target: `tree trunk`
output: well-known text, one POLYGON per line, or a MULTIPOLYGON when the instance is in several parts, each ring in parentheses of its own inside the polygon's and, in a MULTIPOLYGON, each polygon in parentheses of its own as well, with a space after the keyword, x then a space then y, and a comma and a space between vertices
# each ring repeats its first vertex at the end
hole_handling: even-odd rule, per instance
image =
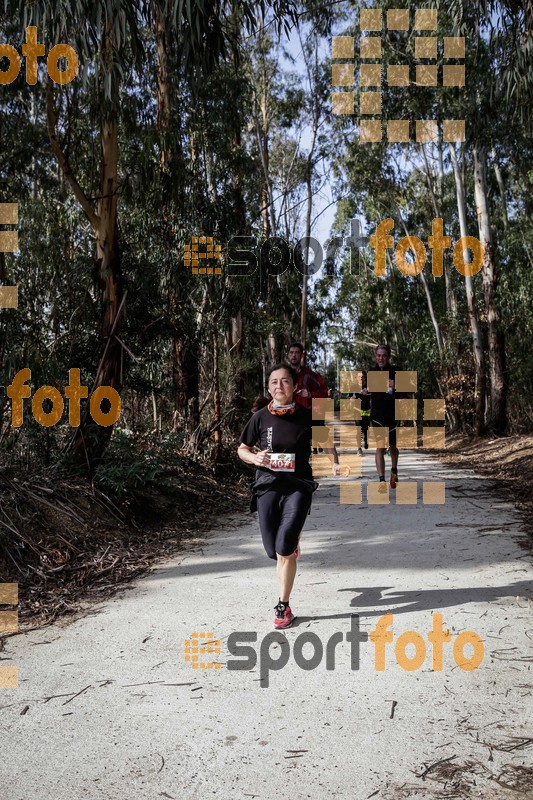
MULTIPOLYGON (((257 141, 263 174, 261 190, 261 209, 263 233, 266 238, 276 235, 276 227, 275 212, 273 201, 272 183, 270 178, 269 155, 269 133, 270 125, 269 114, 268 79, 265 56, 261 52, 261 91, 259 104, 255 103, 254 115, 257 141)), ((258 22, 260 27, 265 23, 258 17, 258 22)))
MULTIPOLYGON (((96 282, 101 292, 102 312, 100 323, 100 337, 101 345, 98 369, 93 386, 93 391, 102 386, 109 386, 120 393, 122 386, 122 348, 117 336, 121 326, 119 314, 122 310, 123 294, 117 231, 117 178, 118 156, 118 126, 116 120, 103 120, 101 128, 101 167, 100 196, 97 209, 98 224, 95 231, 96 245, 96 282)), ((72 451, 76 457, 86 460, 91 469, 101 457, 111 437, 113 426, 98 426, 84 413, 74 439, 72 451)))
MULTIPOLYGON (((420 279, 424 289, 428 310, 435 332, 437 345, 440 359, 442 359, 443 351, 443 339, 440 325, 435 312, 430 290, 427 279, 423 271, 421 271, 418 276, 420 279)), ((402 219, 402 224, 406 238, 409 237, 409 233, 402 219)), ((439 387, 442 393, 440 381, 439 383, 439 387)), ((435 209, 437 212, 437 208, 435 205, 435 209)), ((394 269, 392 273, 394 276, 394 269)))
POLYGON ((275 335, 272 332, 268 334, 268 347, 270 359, 270 364, 271 366, 279 362, 278 349, 275 335))
MULTIPOLYGON (((119 393, 122 387, 122 348, 117 336, 120 326, 119 312, 123 311, 123 296, 117 228, 118 125, 116 116, 117 108, 112 109, 112 114, 102 118, 100 130, 101 153, 99 198, 96 212, 74 176, 70 164, 57 139, 56 126, 57 122, 53 101, 53 87, 50 78, 47 85, 47 126, 51 146, 64 175, 93 228, 96 245, 96 266, 95 277, 102 296, 102 312, 100 322, 100 351, 97 370, 92 391, 102 386, 110 386, 119 393)), ((86 461, 89 469, 93 468, 101 457, 111 437, 113 426, 98 426, 89 417, 88 404, 70 444, 74 456, 86 461)), ((112 60, 112 33, 109 28, 105 32, 102 47, 102 64, 110 64, 112 60)))
POLYGON ((199 387, 198 356, 191 342, 181 337, 172 339, 172 378, 175 409, 173 431, 182 430, 191 435, 199 425, 199 387))
MULTIPOLYGON (((227 350, 230 362, 233 367, 233 391, 232 406, 237 409, 243 409, 245 404, 245 394, 244 377, 240 362, 243 349, 243 339, 242 316, 240 309, 236 316, 231 318, 227 335, 227 350)), ((240 176, 235 163, 232 172, 232 184, 234 208, 235 228, 236 234, 244 234, 246 227, 246 217, 244 199, 242 191, 240 176)), ((239 111, 239 103, 235 104, 232 139, 232 146, 233 156, 236 161, 242 146, 241 119, 239 111)), ((233 0, 232 11, 235 38, 231 53, 231 60, 235 70, 237 69, 239 32, 238 17, 238 7, 237 0, 233 0)))
MULTIPOLYGON (((303 254, 304 268, 304 273, 302 283, 301 312, 300 327, 300 340, 304 348, 303 359, 303 365, 306 365, 306 360, 307 348, 306 344, 307 334, 307 314, 308 292, 308 283, 307 264, 309 256, 309 249, 304 248, 303 254)), ((307 164, 306 184, 307 194, 307 202, 305 236, 310 238, 311 232, 312 192, 312 158, 316 136, 316 127, 314 124, 310 150, 308 155, 307 164)))
POLYGON ((493 161, 493 166, 495 175, 499 190, 502 207, 502 217, 505 230, 508 230, 508 218, 507 205, 505 191, 505 186, 501 170, 499 165, 496 151, 493 146, 491 153, 493 161))
POLYGON ((241 358, 243 350, 243 336, 242 315, 239 309, 236 315, 230 319, 225 338, 229 364, 231 365, 232 380, 233 386, 233 396, 231 399, 231 406, 237 410, 243 410, 245 403, 245 394, 244 377, 241 364, 241 358))
MULTIPOLYGON (((242 144, 241 119, 239 98, 235 101, 233 130, 232 137, 232 149, 234 161, 231 180, 233 193, 235 224, 235 230, 236 234, 245 234, 246 220, 245 206, 240 177, 237 166, 242 144)), ((238 0, 233 0, 232 5, 233 42, 230 55, 231 61, 235 70, 235 76, 238 80, 237 65, 239 61, 240 27, 238 17, 238 0)))
POLYGON ((212 337, 213 349, 213 373, 214 395, 214 415, 213 422, 214 428, 213 433, 215 446, 214 447, 213 462, 215 466, 220 462, 222 447, 221 416, 220 387, 219 389, 219 358, 218 337, 216 331, 212 337))
POLYGON ((173 114, 175 121, 179 119, 178 110, 175 106, 175 96, 169 66, 169 43, 165 13, 156 4, 155 37, 158 63, 157 80, 157 120, 161 151, 159 172, 160 176, 163 242, 167 253, 168 269, 170 273, 168 280, 167 308, 172 327, 170 346, 174 408, 173 431, 184 430, 190 435, 199 425, 199 391, 198 362, 189 337, 185 330, 187 323, 192 324, 192 314, 184 321, 181 300, 188 287, 184 278, 178 284, 174 279, 175 262, 172 255, 176 247, 174 231, 174 200, 177 195, 180 206, 183 206, 182 177, 178 172, 183 171, 183 160, 177 132, 173 130, 173 114))
POLYGON ((263 57, 261 80, 262 78, 261 90, 262 88, 261 101, 262 127, 263 131, 264 163, 265 177, 267 192, 271 231, 272 235, 276 235, 276 227, 275 211, 273 199, 273 191, 269 165, 269 135, 270 127, 268 85, 268 78, 265 59, 263 57))
POLYGON ((266 347, 261 337, 261 351, 262 373, 262 389, 263 395, 267 395, 267 377, 268 368, 266 356, 266 347))
MULTIPOLYGON (((434 183, 424 143, 419 145, 422 153, 426 170, 426 177, 434 211, 436 218, 442 218, 442 191, 443 173, 441 143, 439 143, 439 171, 435 186, 434 183)), ((446 305, 447 312, 455 319, 457 315, 457 301, 452 281, 452 274, 450 270, 444 269, 446 305)))
POLYGON ((428 307, 428 311, 435 331, 437 345, 440 359, 442 359, 443 351, 443 341, 440 326, 435 313, 432 299, 427 279, 423 271, 419 273, 419 277, 422 283, 426 297, 428 307))
MULTIPOLYGON (((312 182, 314 166, 314 156, 320 117, 320 108, 317 89, 318 77, 318 49, 314 49, 312 56, 315 60, 312 67, 306 59, 306 68, 309 84, 309 89, 313 96, 312 108, 313 110, 311 122, 311 138, 306 163, 306 216, 304 236, 309 239, 311 235, 312 214, 313 200, 312 182)), ((302 286, 301 312, 300 327, 300 341, 304 348, 303 359, 303 364, 305 367, 307 355, 307 316, 308 294, 308 281, 307 266, 309 258, 309 248, 303 248, 304 271, 302 286)), ((307 54, 299 31, 300 44, 305 58, 307 54)))
MULTIPOLYGON (((168 40, 165 15, 156 3, 155 30, 156 51, 158 60, 157 81, 157 120, 161 146, 160 165, 160 175, 165 177, 168 182, 172 174, 174 155, 171 133, 171 118, 173 106, 173 97, 168 65, 168 40)), ((170 187, 163 185, 163 195, 170 196, 170 187)))
MULTIPOLYGON (((468 314, 471 332, 475 365, 475 431, 477 435, 482 435, 485 428, 485 398, 486 388, 484 355, 481 332, 477 315, 473 282, 472 277, 467 275, 465 279, 465 284, 468 314)), ((454 147, 451 143, 449 148, 452 161, 455 181, 457 202, 461 236, 467 236, 466 208, 463 182, 454 147)))
MULTIPOLYGON (((102 289, 104 306, 101 327, 102 340, 105 344, 115 322, 122 297, 122 284, 120 270, 117 231, 117 179, 118 157, 118 126, 116 120, 103 122, 101 133, 102 151, 102 168, 100 188, 101 195, 97 211, 100 222, 96 234, 96 253, 99 283, 102 289)), ((115 337, 107 349, 107 354, 102 364, 100 385, 110 385, 118 391, 122 388, 119 372, 121 346, 115 337)))
POLYGON ((483 147, 474 145, 474 188, 480 240, 484 248, 483 282, 486 317, 487 317, 490 388, 490 406, 488 418, 488 428, 496 433, 503 434, 507 427, 507 382, 504 333, 500 325, 499 312, 496 303, 497 275, 496 270, 486 182, 486 153, 483 147))
MULTIPOLYGON (((244 234, 246 227, 246 222, 245 205, 241 185, 240 176, 234 166, 232 177, 232 185, 234 200, 234 210, 237 234, 244 234)), ((237 124, 235 128, 232 140, 232 146, 235 155, 241 151, 242 142, 240 126, 237 124)))

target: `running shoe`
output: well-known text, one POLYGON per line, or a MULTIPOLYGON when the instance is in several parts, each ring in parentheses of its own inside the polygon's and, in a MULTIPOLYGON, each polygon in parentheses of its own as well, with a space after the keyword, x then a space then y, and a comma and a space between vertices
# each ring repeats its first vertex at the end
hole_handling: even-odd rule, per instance
POLYGON ((386 456, 389 456, 390 458, 391 453, 389 448, 387 448, 386 452, 386 456))
POLYGON ((390 487, 394 489, 396 486, 398 482, 398 475, 397 470, 392 469, 391 472, 390 483, 390 487))
POLYGON ((292 612, 290 606, 284 606, 279 602, 275 609, 274 629, 284 629, 290 627, 295 617, 292 612))
POLYGON ((387 492, 387 488, 386 483, 384 479, 380 479, 378 489, 379 494, 383 494, 387 492))
POLYGON ((361 456, 363 455, 363 451, 361 447, 359 447, 358 451, 358 455, 361 456))
POLYGON ((365 437, 364 444, 364 449, 368 449, 369 446, 368 443, 367 439, 365 437))

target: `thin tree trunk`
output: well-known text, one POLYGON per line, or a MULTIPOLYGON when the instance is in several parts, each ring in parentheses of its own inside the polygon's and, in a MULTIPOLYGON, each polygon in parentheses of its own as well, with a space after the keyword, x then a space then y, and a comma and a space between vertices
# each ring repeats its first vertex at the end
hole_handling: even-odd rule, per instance
POLYGON ((199 384, 198 361, 196 348, 192 341, 183 336, 173 338, 171 351, 173 371, 172 377, 175 411, 173 427, 175 431, 180 429, 192 434, 199 424, 199 384))
POLYGON ((201 116, 203 121, 202 130, 203 153, 205 168, 205 175, 209 197, 212 204, 216 206, 217 202, 216 185, 215 187, 214 173, 215 169, 214 165, 212 152, 208 142, 206 142, 206 134, 205 109, 202 105, 201 116))
POLYGON ((261 74, 261 106, 263 139, 263 161, 265 173, 265 178, 268 200, 268 205, 270 213, 270 223, 272 235, 276 236, 276 224, 272 182, 270 177, 269 160, 269 138, 270 124, 269 113, 268 78, 265 59, 263 58, 261 74))
MULTIPOLYGON (((120 327, 118 313, 122 308, 123 295, 117 229, 118 124, 115 116, 102 118, 100 132, 101 151, 99 196, 96 212, 75 177, 69 162, 59 143, 56 130, 57 120, 54 108, 53 87, 49 79, 47 86, 47 128, 52 149, 67 181, 93 228, 96 246, 96 281, 101 291, 102 311, 100 322, 100 353, 93 391, 102 386, 110 386, 119 393, 122 387, 122 349, 117 337, 120 327)), ((91 470, 103 453, 112 434, 112 426, 98 426, 89 420, 87 409, 71 442, 73 454, 87 461, 88 466, 91 470)), ((112 33, 109 28, 104 33, 102 63, 110 63, 112 58, 112 33)))
MULTIPOLYGON (((246 228, 246 219, 245 206, 240 177, 235 166, 232 173, 232 185, 234 201, 234 211, 236 226, 236 230, 237 234, 243 234, 246 228)), ((240 122, 237 122, 233 133, 232 142, 232 146, 234 153, 234 157, 240 152, 242 145, 242 136, 240 128, 240 122)))
POLYGON ((302 362, 305 367, 306 362, 307 346, 306 348, 307 326, 307 306, 308 284, 308 277, 306 273, 303 275, 301 307, 300 330, 300 337, 304 350, 302 362))
MULTIPOLYGON (((155 28, 155 39, 158 64, 157 77, 157 120, 161 146, 160 163, 160 175, 165 177, 168 183, 172 173, 174 154, 171 132, 171 124, 173 104, 173 96, 169 73, 168 60, 168 39, 165 14, 156 3, 155 28)), ((170 194, 169 188, 165 186, 162 194, 170 194)))
POLYGON ((501 170, 499 165, 496 151, 493 146, 491 153, 493 161, 493 166, 495 175, 499 190, 502 207, 502 214, 504 229, 507 230, 509 225, 508 220, 507 202, 505 192, 505 186, 501 170))
POLYGON ((504 332, 500 325, 499 314, 496 302, 497 279, 486 180, 486 153, 483 147, 474 145, 474 188, 480 241, 484 248, 483 283, 486 315, 487 319, 490 386, 490 406, 487 426, 496 433, 504 433, 507 427, 507 383, 504 332))
MULTIPOLYGON (((442 218, 442 211, 441 207, 442 195, 442 174, 440 174, 435 187, 429 163, 424 143, 419 145, 425 164, 427 185, 430 192, 434 212, 436 218, 442 218)), ((457 315, 457 301, 453 287, 451 275, 449 270, 444 268, 446 305, 447 312, 455 319, 457 315)), ((441 169, 441 159, 439 155, 439 169, 441 169)))
POLYGON ((266 378, 268 370, 266 355, 266 348, 265 344, 261 338, 261 350, 262 372, 262 377, 263 393, 266 397, 267 389, 267 382, 266 378))
MULTIPOLYGON (((485 404, 486 388, 484 355, 481 332, 477 315, 474 288, 472 277, 467 275, 465 279, 466 296, 475 365, 475 431, 477 435, 482 435, 485 428, 485 404)), ((451 143, 449 147, 454 173, 461 237, 468 235, 467 230, 466 207, 463 182, 454 147, 451 143)))
POLYGON ((151 395, 153 421, 154 431, 157 430, 158 413, 157 406, 157 401, 155 393, 155 389, 153 381, 153 376, 151 368, 150 371, 151 395))
MULTIPOLYGON (((103 121, 101 129, 101 147, 102 157, 101 166, 100 197, 97 208, 99 223, 96 230, 96 271, 97 282, 100 288, 103 306, 100 328, 101 349, 100 354, 100 367, 96 376, 93 391, 101 386, 110 386, 118 392, 122 390, 122 348, 117 338, 121 325, 118 315, 123 295, 117 232, 117 181, 118 159, 118 125, 116 119, 103 121)), ((73 446, 73 453, 80 458, 87 456, 91 468, 102 455, 112 434, 112 426, 95 427, 86 414, 82 419, 73 446)))
MULTIPOLYGON (((101 326, 102 340, 106 341, 114 324, 122 295, 122 287, 119 260, 117 229, 117 179, 118 157, 118 126, 115 120, 103 122, 101 134, 102 158, 101 196, 98 205, 98 215, 100 222, 96 237, 96 249, 99 279, 103 294, 104 312, 101 326)), ((120 344, 115 340, 110 345, 106 358, 102 367, 102 380, 100 385, 110 385, 118 391, 121 387, 117 368, 121 350, 120 344)))
POLYGON ((423 271, 419 273, 419 277, 422 283, 426 297, 429 313, 435 332, 438 350, 440 359, 442 359, 443 351, 443 341, 440 326, 435 313, 431 295, 427 279, 423 271))
POLYGON ((268 345, 270 360, 270 364, 273 365, 279 362, 278 354, 278 349, 275 335, 272 332, 268 334, 268 345))
POLYGON ((243 350, 243 334, 242 315, 240 309, 236 315, 229 320, 225 338, 226 350, 228 357, 228 361, 231 366, 233 391, 233 396, 231 399, 231 404, 234 409, 244 409, 245 395, 244 377, 241 364, 241 358, 243 350))
MULTIPOLYGON (((311 138, 306 163, 306 210, 305 237, 310 238, 313 201, 312 182, 314 166, 314 156, 318 129, 320 118, 320 110, 318 94, 315 90, 318 82, 318 47, 313 52, 314 62, 313 67, 306 59, 306 68, 309 84, 309 89, 313 96, 313 107, 311 138)), ((302 284, 301 316, 300 325, 300 339, 304 348, 303 359, 303 365, 306 365, 307 349, 307 321, 308 285, 307 264, 309 257, 309 248, 304 248, 304 272, 302 284)), ((305 46, 299 30, 299 38, 303 53, 306 54, 305 46)))
MULTIPOLYGON (((236 234, 244 234, 246 226, 246 215, 240 175, 237 167, 238 163, 238 156, 240 153, 242 145, 242 140, 240 104, 240 96, 236 100, 234 111, 234 122, 232 136, 232 148, 234 161, 234 165, 232 171, 232 185, 234 205, 235 227, 236 234)), ((240 30, 238 15, 238 0, 233 0, 232 5, 232 13, 233 41, 230 56, 237 78, 237 65, 239 60, 240 30)))
POLYGON ((265 63, 263 58, 261 69, 261 97, 260 104, 261 120, 256 112, 255 117, 256 134, 263 173, 263 178, 261 190, 261 208, 263 233, 266 239, 271 235, 275 235, 276 227, 275 213, 273 205, 273 201, 269 167, 269 124, 268 101, 268 83, 265 63))
MULTIPOLYGON (((173 207, 177 196, 179 206, 183 206, 182 176, 183 168, 183 159, 174 120, 179 118, 169 65, 169 41, 165 14, 157 3, 155 19, 155 38, 158 63, 157 80, 157 120, 161 151, 159 169, 161 192, 163 242, 168 255, 168 269, 173 271, 175 264, 171 255, 175 248, 174 220, 173 207)), ((198 362, 192 341, 191 330, 186 334, 186 324, 181 313, 183 294, 187 289, 182 280, 176 282, 171 276, 168 282, 167 307, 172 326, 170 345, 174 407, 173 430, 184 430, 190 435, 199 425, 199 389, 198 362)), ((193 316, 189 315, 188 322, 192 323, 193 316)))
MULTIPOLYGON (((440 325, 436 316, 432 299, 427 279, 423 271, 421 271, 418 276, 420 279, 424 289, 429 313, 435 332, 439 356, 442 360, 443 350, 443 339, 440 325)), ((406 238, 409 237, 409 233, 402 219, 402 224, 406 238)), ((442 394, 442 389, 439 381, 439 386, 442 394)), ((394 276, 394 269, 392 273, 394 276)))
MULTIPOLYGON (((316 117, 313 121, 313 128, 311 142, 307 160, 306 177, 307 202, 305 232, 305 237, 311 237, 311 221, 313 197, 312 196, 312 186, 313 156, 316 139, 317 127, 316 117)), ((309 249, 304 247, 304 272, 302 284, 301 314, 300 335, 301 342, 304 347, 303 362, 305 366, 307 348, 306 344, 307 334, 307 315, 308 293, 308 285, 307 264, 309 256, 309 249)))
POLYGON ((213 348, 213 372, 214 394, 214 416, 213 421, 214 429, 213 433, 215 446, 214 449, 213 462, 215 466, 220 462, 222 447, 221 416, 220 387, 219 389, 219 357, 218 338, 215 331, 212 338, 213 348))

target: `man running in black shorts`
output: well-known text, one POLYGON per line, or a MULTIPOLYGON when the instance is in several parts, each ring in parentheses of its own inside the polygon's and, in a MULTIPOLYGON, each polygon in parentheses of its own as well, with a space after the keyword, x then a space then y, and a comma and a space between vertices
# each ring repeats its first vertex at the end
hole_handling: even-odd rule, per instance
MULTIPOLYGON (((358 371, 358 378, 361 388, 361 392, 356 392, 351 396, 354 398, 360 400, 360 409, 361 419, 360 423, 361 431, 361 443, 365 449, 368 449, 368 429, 370 425, 371 409, 370 395, 367 390, 367 375, 366 371, 358 371)), ((358 455, 363 455, 363 450, 361 445, 358 450, 358 455)))
MULTIPOLYGON (((395 419, 395 384, 396 368, 390 365, 391 350, 389 345, 381 344, 376 348, 375 355, 376 364, 368 371, 388 371, 388 392, 371 392, 371 413, 372 427, 387 427, 389 431, 389 446, 391 457, 391 466, 390 487, 394 489, 398 481, 398 472, 397 468, 399 452, 396 443, 396 430, 398 423, 395 419)), ((383 483, 383 489, 380 485, 380 491, 385 491, 385 454, 386 448, 376 448, 375 460, 380 483, 383 483)))

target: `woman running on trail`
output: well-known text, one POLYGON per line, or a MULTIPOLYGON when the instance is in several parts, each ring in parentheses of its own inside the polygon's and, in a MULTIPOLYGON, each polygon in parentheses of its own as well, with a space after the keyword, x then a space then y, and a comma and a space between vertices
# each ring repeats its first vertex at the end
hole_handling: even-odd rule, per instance
MULTIPOLYGON (((312 427, 325 424, 312 419, 312 411, 295 402, 294 396, 297 386, 297 372, 288 364, 279 364, 272 367, 268 376, 268 391, 272 398, 267 406, 255 412, 246 425, 239 439, 238 456, 246 463, 256 467, 251 510, 258 511, 260 529, 264 547, 269 557, 277 561, 276 570, 279 586, 279 601, 275 608, 274 628, 289 628, 294 618, 289 601, 295 577, 300 535, 311 506, 312 494, 318 485, 313 479, 310 462, 312 427), (259 452, 252 450, 257 443, 259 452)), ((339 471, 337 451, 333 448, 324 450, 333 456, 335 475, 339 471)))

